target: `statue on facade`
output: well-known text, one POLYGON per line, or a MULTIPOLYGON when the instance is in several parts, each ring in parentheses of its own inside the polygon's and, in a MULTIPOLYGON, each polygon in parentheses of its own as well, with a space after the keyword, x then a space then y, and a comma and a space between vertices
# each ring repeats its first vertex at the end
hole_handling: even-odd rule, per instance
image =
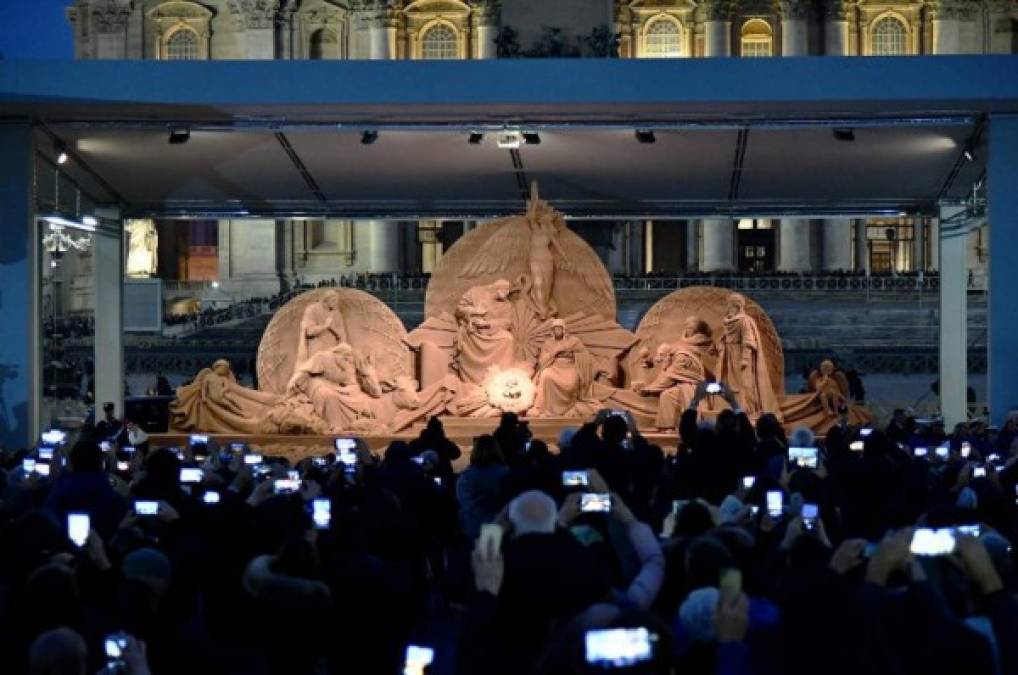
POLYGON ((144 219, 140 220, 126 220, 124 226, 128 239, 128 253, 126 267, 126 275, 134 277, 151 277, 156 275, 158 266, 158 233, 152 220, 144 219))
POLYGON ((538 356, 535 378, 536 396, 528 415, 536 417, 579 417, 593 414, 600 407, 590 393, 598 373, 597 362, 580 339, 567 333, 565 320, 556 319, 551 322, 552 337, 544 342, 538 356))
POLYGON ((754 319, 746 313, 746 298, 740 294, 731 292, 727 300, 727 312, 723 320, 723 333, 718 349, 718 377, 734 395, 745 412, 754 418, 764 413, 772 413, 780 416, 780 408, 772 387, 760 332, 754 319))
POLYGON ((331 289, 318 301, 310 303, 304 311, 300 326, 299 341, 297 351, 297 364, 302 364, 319 352, 328 350, 348 340, 344 319, 339 304, 339 293, 331 289))

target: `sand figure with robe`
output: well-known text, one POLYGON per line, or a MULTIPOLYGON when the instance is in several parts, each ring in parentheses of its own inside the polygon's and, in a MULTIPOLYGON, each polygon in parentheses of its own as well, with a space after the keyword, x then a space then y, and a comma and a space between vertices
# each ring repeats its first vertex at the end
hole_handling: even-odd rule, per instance
POLYGON ((568 334, 564 320, 556 319, 551 322, 552 336, 542 344, 538 357, 535 379, 536 391, 535 402, 528 415, 534 417, 577 417, 592 414, 600 407, 599 402, 591 396, 591 389, 598 372, 596 360, 578 337, 568 334))
POLYGON ((187 431, 225 430, 240 433, 257 433, 260 420, 281 398, 277 395, 246 388, 238 383, 228 361, 219 358, 210 368, 202 369, 190 384, 177 388, 175 400, 170 405, 171 428, 187 431))
POLYGON ((456 309, 457 334, 453 366, 462 381, 481 386, 487 378, 491 368, 509 368, 516 362, 516 342, 511 330, 513 309, 510 297, 512 286, 507 280, 498 280, 489 285, 472 287, 460 300, 456 309))
POLYGON ((731 292, 727 300, 727 312, 723 320, 723 333, 718 350, 718 377, 734 395, 742 408, 750 417, 755 418, 764 413, 772 413, 780 416, 780 408, 771 383, 759 329, 754 319, 745 312, 746 299, 740 294, 731 292))
POLYGON ((704 360, 715 356, 709 325, 697 316, 691 316, 686 319, 682 339, 675 343, 665 343, 660 345, 654 358, 657 374, 653 381, 638 388, 640 394, 646 396, 659 396, 655 425, 659 430, 676 428, 678 418, 695 397, 697 386, 709 377, 704 360))
POLYGON ((347 333, 343 317, 339 305, 339 294, 331 290, 325 294, 321 301, 311 303, 305 310, 301 321, 296 363, 300 365, 320 352, 328 350, 347 341, 347 333))
POLYGON ((349 344, 341 343, 327 351, 318 352, 299 367, 292 377, 288 389, 288 398, 304 394, 313 404, 315 414, 334 432, 342 432, 356 427, 359 420, 374 420, 374 409, 373 400, 382 397, 381 385, 371 377, 370 363, 357 364, 361 358, 349 344))

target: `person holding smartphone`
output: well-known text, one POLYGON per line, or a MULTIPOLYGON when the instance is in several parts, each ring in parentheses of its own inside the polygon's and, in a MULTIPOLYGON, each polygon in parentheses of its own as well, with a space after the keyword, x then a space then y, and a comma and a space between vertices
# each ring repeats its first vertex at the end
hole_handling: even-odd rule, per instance
POLYGON ((86 512, 91 516, 91 528, 107 536, 113 532, 128 509, 126 501, 115 491, 105 470, 105 459, 102 451, 96 442, 89 440, 78 440, 70 451, 68 471, 63 472, 54 482, 45 503, 46 507, 59 518, 66 518, 68 513, 76 511, 86 512))

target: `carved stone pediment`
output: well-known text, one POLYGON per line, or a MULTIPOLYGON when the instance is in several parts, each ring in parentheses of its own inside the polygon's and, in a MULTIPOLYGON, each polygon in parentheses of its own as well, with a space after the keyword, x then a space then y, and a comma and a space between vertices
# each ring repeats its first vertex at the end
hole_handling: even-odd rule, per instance
POLYGON ((464 2, 457 0, 416 0, 407 5, 404 10, 407 14, 420 13, 450 15, 465 15, 471 13, 471 7, 464 2))
POLYGON ((317 24, 327 24, 338 23, 344 20, 348 10, 343 6, 324 0, 318 0, 316 1, 303 3, 298 11, 300 16, 308 23, 317 24))
POLYGON ((170 0, 155 7, 148 12, 148 17, 155 20, 164 19, 174 19, 178 18, 193 19, 203 19, 207 20, 212 18, 214 14, 211 10, 197 3, 186 0, 170 0))
POLYGON ((235 23, 239 28, 258 29, 272 28, 280 5, 279 0, 229 0, 228 6, 233 14, 235 23))
POLYGON ((130 7, 119 3, 115 0, 108 0, 94 6, 91 11, 97 32, 105 34, 123 32, 126 28, 131 12, 130 7))
POLYGON ((634 0, 624 4, 630 9, 634 11, 645 10, 651 10, 655 11, 662 10, 692 10, 696 8, 696 3, 691 0, 634 0))

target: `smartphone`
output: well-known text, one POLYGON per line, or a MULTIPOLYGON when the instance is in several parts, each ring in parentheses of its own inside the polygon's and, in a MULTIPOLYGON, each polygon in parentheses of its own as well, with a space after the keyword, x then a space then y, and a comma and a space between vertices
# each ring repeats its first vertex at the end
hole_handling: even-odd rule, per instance
POLYGON ((864 452, 864 441, 858 440, 850 443, 849 446, 850 451, 857 452, 864 452))
POLYGON ((68 536, 72 543, 79 547, 84 547, 90 531, 90 517, 88 513, 76 512, 68 513, 67 520, 67 526, 68 536))
POLYGON ((977 478, 986 477, 986 468, 983 466, 977 466, 973 468, 972 474, 972 478, 977 478))
POLYGON ((480 551, 492 551, 497 552, 501 551, 502 542, 504 531, 500 525, 493 523, 482 524, 478 544, 480 551))
POLYGON ((914 532, 910 547, 911 553, 918 556, 941 556, 951 554, 955 549, 956 541, 954 531, 950 528, 933 529, 929 528, 917 528, 914 532))
POLYGON ((436 486, 441 487, 442 485, 442 479, 440 476, 436 476, 434 477, 433 478, 433 482, 434 482, 436 486))
POLYGON ((298 470, 287 470, 287 478, 292 481, 298 481, 299 483, 300 478, 300 474, 298 470))
POLYGON ((132 454, 136 452, 136 447, 132 446, 125 446, 121 448, 121 452, 125 453, 126 454, 132 454))
POLYGON ((38 449, 38 458, 41 460, 51 460, 53 456, 54 452, 54 448, 45 446, 38 449))
POLYGON ((203 501, 205 504, 212 505, 219 504, 221 500, 220 492, 210 490, 204 493, 203 497, 203 501))
POLYGON ((873 428, 868 427, 860 428, 859 433, 860 437, 865 438, 869 436, 873 433, 873 428))
POLYGON ((981 536, 982 530, 980 524, 972 524, 970 525, 960 525, 955 528, 957 534, 967 535, 977 538, 981 536))
POLYGON ((243 458, 244 464, 251 466, 260 464, 264 461, 260 454, 246 454, 243 458))
POLYGON ((423 456, 418 455, 416 456, 411 457, 411 460, 416 464, 420 466, 422 466, 425 464, 425 460, 423 456))
POLYGON ((643 662, 651 660, 653 656, 653 646, 656 636, 643 626, 638 628, 621 628, 589 630, 585 633, 584 640, 586 662, 591 665, 603 669, 628 667, 643 662))
POLYGON ((562 484, 567 487, 580 486, 589 486, 589 478, 586 470, 581 470, 579 471, 563 471, 562 476, 562 484))
POLYGON ((275 495, 290 494, 300 491, 301 482, 299 479, 295 480, 287 478, 289 479, 276 479, 273 483, 273 490, 275 495))
POLYGON ((339 450, 338 458, 341 463, 348 467, 355 467, 357 463, 357 454, 352 450, 348 449, 339 450))
POLYGON ((585 493, 581 495, 581 512, 588 513, 606 513, 611 511, 611 496, 607 493, 585 493))
POLYGON ((201 483, 203 479, 203 471, 199 468, 180 468, 179 481, 184 484, 192 484, 201 483))
POLYGON ((801 513, 803 530, 809 532, 813 532, 817 530, 818 507, 816 504, 810 503, 804 503, 802 507, 801 513))
POLYGON ((677 515, 689 502, 689 500, 674 500, 672 506, 672 513, 677 515))
POLYGON ((356 447, 356 440, 352 438, 336 438, 334 442, 334 446, 337 452, 349 451, 352 452, 356 447))
POLYGON ((755 482, 755 476, 744 476, 742 479, 742 485, 744 489, 750 489, 754 486, 755 482))
POLYGON ((321 456, 317 456, 312 458, 312 464, 317 467, 321 467, 323 468, 328 466, 328 461, 327 457, 321 456))
POLYGON ((741 571, 737 568, 725 568, 720 571, 719 578, 719 590, 724 594, 731 596, 736 596, 742 592, 742 576, 741 571))
POLYGON ((433 664, 434 658, 434 649, 430 647, 420 646, 411 644, 407 646, 406 655, 405 672, 409 675, 418 675, 424 672, 424 669, 433 664))
POLYGON ((36 473, 40 476, 46 477, 50 475, 51 468, 50 464, 43 462, 37 462, 35 469, 36 473))
POLYGON ((928 454, 928 448, 924 447, 916 447, 913 451, 914 457, 926 457, 928 454))
POLYGON ((52 429, 41 433, 41 442, 52 445, 62 445, 66 440, 66 432, 56 429, 52 429))
POLYGON ((961 443, 960 452, 962 458, 968 458, 971 453, 971 443, 966 441, 961 443))
POLYGON ((935 454, 937 458, 942 459, 947 459, 949 456, 950 449, 948 445, 939 445, 935 450, 935 454))
POLYGON ((24 473, 29 474, 35 473, 36 463, 36 459, 32 458, 26 458, 23 460, 22 467, 24 473))
POLYGON ((105 452, 111 451, 113 447, 109 441, 101 441, 99 444, 101 450, 105 452))
POLYGON ((122 659, 125 650, 127 646, 126 636, 122 633, 115 633, 107 636, 104 640, 104 649, 108 660, 118 660, 122 659))
POLYGON ((759 513, 760 507, 757 505, 750 505, 750 516, 752 517, 756 517, 759 513))
POLYGON ((783 493, 780 491, 768 491, 766 495, 766 501, 768 514, 772 517, 776 518, 781 516, 783 513, 783 493))
POLYGON ((152 500, 135 500, 134 505, 134 510, 137 516, 156 516, 159 512, 158 501, 152 500))
POLYGON ((193 446, 199 444, 208 444, 208 436, 203 434, 192 434, 189 438, 189 445, 193 446))
POLYGON ((247 444, 240 442, 232 442, 229 446, 230 450, 235 453, 244 453, 247 448, 247 444))
POLYGON ((331 522, 331 501, 327 498, 315 498, 312 503, 312 519, 315 530, 327 530, 331 522))
POLYGON ((204 463, 208 459, 208 455, 199 454, 195 453, 193 456, 194 461, 199 464, 204 463))
POLYGON ((124 472, 129 471, 130 465, 128 461, 117 461, 116 466, 116 470, 119 472, 124 472))
POLYGON ((720 384, 716 382, 711 382, 707 384, 705 391, 709 394, 717 394, 721 392, 722 388, 720 384))
POLYGON ((789 447, 789 459, 791 463, 801 468, 816 469, 818 466, 818 449, 814 447, 789 447))

